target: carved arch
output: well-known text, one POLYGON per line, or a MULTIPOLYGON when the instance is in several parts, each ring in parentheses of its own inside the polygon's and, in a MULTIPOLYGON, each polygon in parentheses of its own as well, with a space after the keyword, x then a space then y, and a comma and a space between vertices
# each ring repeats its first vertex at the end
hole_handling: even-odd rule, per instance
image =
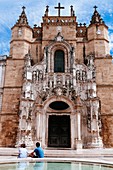
POLYGON ((62 101, 68 104, 71 110, 72 114, 75 114, 76 110, 75 111, 75 106, 72 100, 71 100, 65 96, 59 97, 61 98, 54 96, 52 96, 46 100, 43 104, 45 113, 46 113, 46 111, 50 103, 57 101, 62 101))
POLYGON ((64 62, 65 66, 65 72, 70 72, 70 62, 71 48, 72 48, 70 44, 64 41, 62 42, 57 42, 51 43, 48 47, 48 61, 47 59, 48 64, 47 62, 48 68, 48 72, 54 72, 54 56, 56 51, 58 50, 62 50, 64 53, 64 58, 65 64, 64 62))

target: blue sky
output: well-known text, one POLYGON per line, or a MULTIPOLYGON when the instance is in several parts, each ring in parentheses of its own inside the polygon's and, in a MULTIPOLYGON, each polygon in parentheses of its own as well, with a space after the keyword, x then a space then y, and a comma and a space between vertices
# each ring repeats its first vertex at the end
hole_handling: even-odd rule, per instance
POLYGON ((109 28, 109 32, 110 50, 110 54, 112 54, 113 56, 113 0, 64 0, 55 0, 57 1, 51 0, 4 0, 0 0, 0 55, 7 55, 9 54, 10 42, 11 33, 11 29, 18 19, 20 14, 21 14, 22 9, 22 5, 26 7, 26 12, 29 24, 32 28, 36 23, 39 27, 42 20, 42 15, 43 17, 46 7, 46 5, 49 5, 49 15, 57 15, 57 11, 53 8, 58 5, 59 1, 64 8, 66 9, 62 10, 61 15, 70 15, 70 6, 73 5, 77 19, 78 23, 85 23, 89 25, 94 9, 92 8, 96 5, 98 7, 97 9, 101 16, 105 22, 105 23, 109 28))

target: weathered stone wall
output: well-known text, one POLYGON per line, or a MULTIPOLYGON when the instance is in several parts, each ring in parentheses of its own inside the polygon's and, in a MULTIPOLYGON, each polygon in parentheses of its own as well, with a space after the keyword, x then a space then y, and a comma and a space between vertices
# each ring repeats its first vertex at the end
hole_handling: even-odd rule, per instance
POLYGON ((14 60, 10 58, 11 59, 7 60, 6 66, 5 77, 4 87, 3 98, 1 115, 0 122, 0 135, 2 140, 0 140, 0 146, 14 146, 16 141, 17 132, 18 128, 18 120, 19 108, 20 98, 22 90, 22 82, 23 68, 24 60, 14 60))
POLYGON ((102 59, 103 58, 99 59, 98 59, 95 61, 96 65, 96 74, 97 90, 97 94, 101 101, 101 109, 102 127, 102 135, 105 148, 106 147, 113 147, 113 66, 111 58, 107 59, 108 58, 102 59))
POLYGON ((14 147, 15 145, 17 135, 18 125, 18 118, 17 114, 15 115, 14 115, 10 113, 10 114, 1 115, 0 124, 0 134, 1 138, 0 142, 0 146, 5 147, 5 146, 10 147, 14 147))
POLYGON ((113 115, 112 114, 110 115, 103 115, 101 116, 102 120, 102 132, 101 137, 102 135, 104 147, 113 147, 113 115))
POLYGON ((21 88, 6 88, 4 89, 3 100, 2 110, 0 124, 1 129, 0 134, 2 140, 0 140, 0 145, 3 146, 14 146, 16 140, 15 140, 17 135, 18 125, 19 103, 21 91, 21 88))
POLYGON ((9 59, 8 59, 6 64, 5 79, 4 86, 7 87, 13 87, 11 88, 16 87, 21 87, 22 85, 23 72, 24 68, 23 65, 24 67, 24 60, 20 59, 21 60, 16 60, 15 58, 15 60, 11 58, 9 59))

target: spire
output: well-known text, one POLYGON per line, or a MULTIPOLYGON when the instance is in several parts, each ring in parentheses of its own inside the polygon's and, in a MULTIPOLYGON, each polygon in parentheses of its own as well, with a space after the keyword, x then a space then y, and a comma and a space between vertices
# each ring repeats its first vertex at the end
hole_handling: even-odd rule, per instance
POLYGON ((23 25, 28 25, 27 17, 25 13, 25 7, 23 5, 22 10, 23 8, 21 15, 20 15, 18 20, 16 24, 23 25))
POLYGON ((95 6, 94 7, 94 12, 91 19, 90 23, 93 24, 103 24, 104 23, 103 19, 102 19, 100 14, 98 13, 97 8, 99 7, 95 6))

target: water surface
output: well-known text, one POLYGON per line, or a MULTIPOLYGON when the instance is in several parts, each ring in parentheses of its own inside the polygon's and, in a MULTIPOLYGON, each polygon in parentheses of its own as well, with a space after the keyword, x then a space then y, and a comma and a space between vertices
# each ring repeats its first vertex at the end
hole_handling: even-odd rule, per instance
POLYGON ((79 163, 75 162, 36 162, 32 163, 26 162, 21 162, 17 163, 5 164, 0 164, 0 170, 113 170, 113 167, 111 166, 107 166, 99 164, 100 165, 96 164, 79 163))

